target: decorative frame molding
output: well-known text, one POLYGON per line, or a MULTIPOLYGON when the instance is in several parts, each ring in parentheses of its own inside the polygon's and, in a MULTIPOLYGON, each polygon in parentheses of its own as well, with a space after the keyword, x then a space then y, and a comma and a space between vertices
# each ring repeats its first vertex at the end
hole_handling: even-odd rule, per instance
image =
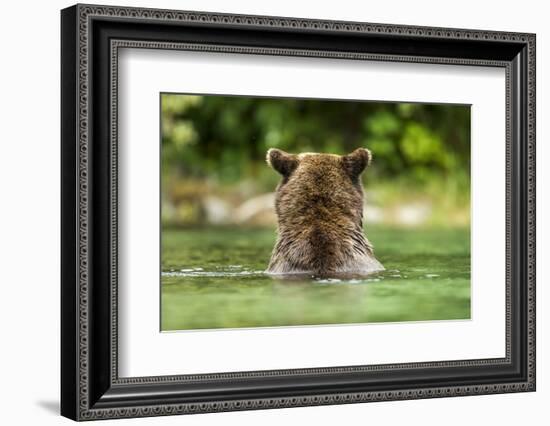
POLYGON ((83 5, 77 5, 62 11, 62 166, 62 415, 78 420, 176 414, 453 396, 535 390, 535 38, 533 34, 284 18, 83 5), (145 48, 208 51, 247 54, 307 56, 359 60, 409 62, 502 67, 506 69, 506 204, 506 358, 498 359, 286 370, 157 377, 119 378, 117 364, 118 331, 117 326, 117 125, 118 52, 119 48, 145 48), (315 392, 295 392, 289 383, 287 393, 274 390, 271 397, 254 397, 253 389, 269 387, 269 380, 280 378, 298 380, 306 376, 313 376, 321 382, 330 382, 332 376, 350 376, 350 383, 370 373, 385 372, 396 376, 410 370, 437 370, 436 376, 452 368, 464 370, 489 366, 500 367, 516 372, 516 379, 473 382, 467 385, 440 384, 425 387, 397 386, 391 389, 370 390, 349 384, 350 391, 323 392, 321 384, 315 392), (286 35, 281 44, 311 32, 334 38, 339 49, 287 46, 262 46, 222 44, 195 40, 212 26, 243 35, 248 30, 286 35), (164 396, 162 388, 193 385, 210 394, 223 393, 223 385, 235 379, 251 381, 251 388, 238 394, 204 398, 203 394, 170 399, 164 396), (182 41, 160 33, 158 41, 139 39, 122 28, 129 22, 139 23, 144 31, 155 32, 168 25, 199 31, 194 40, 182 41), (480 47, 469 56, 446 56, 422 53, 435 51, 442 42, 456 47, 456 52, 464 52, 463 45, 480 47), (414 55, 386 51, 388 41, 422 45, 414 55), (371 51, 358 51, 353 48, 354 37, 372 37, 371 51), (342 49, 334 37, 349 36, 350 50, 342 49), (99 178, 98 164, 108 177, 99 178), (103 146, 95 142, 99 137, 109 142, 103 146), (99 246, 109 258, 100 258, 99 246), (149 392, 150 398, 137 396, 138 387, 140 395, 149 392))

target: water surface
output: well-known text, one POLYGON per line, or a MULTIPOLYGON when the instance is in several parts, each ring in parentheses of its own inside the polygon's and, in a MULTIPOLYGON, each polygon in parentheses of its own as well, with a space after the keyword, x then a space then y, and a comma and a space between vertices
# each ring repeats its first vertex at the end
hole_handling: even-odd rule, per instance
POLYGON ((270 229, 237 229, 215 228, 180 230, 164 229, 162 233, 161 330, 177 330, 381 322, 470 319, 470 244, 469 229, 435 229, 417 230, 369 226, 367 236, 374 243, 376 256, 386 268, 384 272, 361 278, 329 278, 301 277, 297 279, 277 278, 264 274, 275 239, 275 231, 270 229))

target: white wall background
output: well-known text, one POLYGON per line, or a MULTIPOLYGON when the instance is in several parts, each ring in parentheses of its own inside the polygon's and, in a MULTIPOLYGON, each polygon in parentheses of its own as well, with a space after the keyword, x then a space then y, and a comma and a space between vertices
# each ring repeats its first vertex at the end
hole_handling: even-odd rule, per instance
MULTIPOLYGON (((58 416, 59 392, 59 158, 59 10, 73 3, 66 1, 52 0, 47 2, 31 1, 10 2, 2 4, 0 85, 0 281, 2 294, 0 298, 0 416, 3 424, 69 424, 68 420, 58 416)), ((119 424, 181 424, 196 425, 343 424, 465 425, 490 423, 504 425, 547 423, 550 392, 549 321, 550 293, 546 287, 550 277, 549 259, 550 168, 545 167, 544 160, 550 157, 548 117, 550 113, 549 79, 550 73, 550 34, 544 0, 511 1, 507 0, 442 2, 421 0, 411 1, 364 2, 345 0, 327 2, 286 0, 270 1, 234 0, 147 0, 103 0, 102 4, 119 4, 135 6, 389 23, 531 32, 537 33, 538 181, 538 233, 538 389, 536 393, 348 405, 146 419, 118 420, 119 424)))

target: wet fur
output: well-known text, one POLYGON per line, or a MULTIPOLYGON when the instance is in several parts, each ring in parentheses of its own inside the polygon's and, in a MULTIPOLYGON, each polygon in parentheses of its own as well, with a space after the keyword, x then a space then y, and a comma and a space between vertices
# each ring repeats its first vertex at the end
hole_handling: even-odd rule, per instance
POLYGON ((275 207, 278 219, 278 238, 271 257, 267 272, 273 274, 313 274, 319 276, 328 276, 340 274, 357 274, 364 275, 383 270, 383 266, 374 257, 373 247, 364 235, 362 227, 363 209, 363 191, 360 176, 372 159, 369 151, 361 148, 346 156, 310 153, 295 155, 274 149, 268 150, 267 163, 282 175, 282 179, 277 188, 276 193, 275 207))

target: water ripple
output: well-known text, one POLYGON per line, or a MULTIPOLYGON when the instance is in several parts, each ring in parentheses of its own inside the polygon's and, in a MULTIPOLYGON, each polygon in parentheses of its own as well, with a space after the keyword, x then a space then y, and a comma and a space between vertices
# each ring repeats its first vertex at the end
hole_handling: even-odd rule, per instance
POLYGON ((224 278, 247 277, 255 277, 270 278, 282 280, 299 281, 309 281, 322 284, 355 284, 374 283, 386 281, 392 282, 407 281, 409 278, 415 280, 440 280, 446 277, 436 273, 426 273, 424 269, 420 274, 417 270, 412 272, 395 269, 388 270, 367 276, 362 276, 354 274, 339 274, 335 276, 327 277, 319 277, 307 274, 303 274, 271 275, 262 270, 258 270, 240 265, 225 265, 223 266, 206 268, 200 267, 186 267, 178 269, 170 269, 161 273, 162 277, 188 278, 224 278))
POLYGON ((162 274, 163 277, 225 277, 252 276, 260 276, 264 275, 264 271, 242 269, 244 268, 240 265, 228 265, 230 266, 217 268, 212 271, 206 271, 202 268, 198 267, 194 268, 184 268, 177 270, 173 269, 168 271, 163 271, 162 274))

